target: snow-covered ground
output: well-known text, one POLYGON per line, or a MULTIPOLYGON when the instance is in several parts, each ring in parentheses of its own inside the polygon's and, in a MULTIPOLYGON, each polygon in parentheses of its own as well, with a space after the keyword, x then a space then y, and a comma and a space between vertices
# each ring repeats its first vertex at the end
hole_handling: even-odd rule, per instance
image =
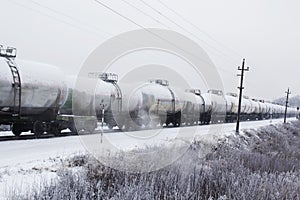
MULTIPOLYGON (((200 126, 173 128, 165 128, 152 131, 138 131, 127 133, 118 132, 104 133, 102 144, 101 141, 101 134, 86 135, 43 139, 39 139, 16 141, 6 141, 0 142, 0 199, 4 198, 12 188, 15 188, 15 194, 27 190, 31 182, 40 182, 41 186, 52 178, 56 176, 56 172, 59 168, 63 159, 75 154, 81 154, 91 150, 97 143, 97 147, 102 146, 106 148, 114 148, 117 150, 131 150, 137 148, 141 148, 148 146, 170 143, 176 140, 190 142, 194 138, 209 142, 213 144, 223 137, 227 135, 235 133, 235 123, 228 124, 217 124, 205 126, 200 126)), ((241 130, 246 129, 255 129, 269 124, 282 123, 283 119, 277 119, 270 121, 271 120, 242 122, 240 126, 241 130)), ((289 120, 297 120, 293 118, 289 120)), ((10 134, 6 132, 5 134, 10 134)))

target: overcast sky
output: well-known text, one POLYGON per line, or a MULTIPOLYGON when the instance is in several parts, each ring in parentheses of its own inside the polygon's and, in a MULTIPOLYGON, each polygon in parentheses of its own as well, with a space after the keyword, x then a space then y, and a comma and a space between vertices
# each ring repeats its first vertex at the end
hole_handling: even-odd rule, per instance
MULTIPOLYGON (((300 67, 298 63, 300 55, 300 2, 296 0, 232 0, 220 1, 187 0, 183 1, 175 0, 144 0, 125 0, 136 7, 132 7, 121 0, 101 0, 101 2, 146 28, 160 28, 174 30, 197 42, 208 54, 216 66, 222 78, 226 92, 237 92, 237 87, 239 83, 237 66, 241 64, 242 58, 246 58, 246 62, 250 69, 245 78, 245 94, 254 97, 272 100, 272 99, 283 96, 286 89, 290 87, 293 95, 300 94, 300 67), (181 15, 179 16, 170 10, 170 8, 181 15)), ((66 73, 75 74, 92 51, 104 41, 121 33, 140 28, 136 25, 122 18, 93 0, 0 0, 1 4, 0 10, 1 14, 0 21, 1 26, 0 37, 0 44, 18 47, 18 58, 38 61, 56 65, 62 68, 66 73)))

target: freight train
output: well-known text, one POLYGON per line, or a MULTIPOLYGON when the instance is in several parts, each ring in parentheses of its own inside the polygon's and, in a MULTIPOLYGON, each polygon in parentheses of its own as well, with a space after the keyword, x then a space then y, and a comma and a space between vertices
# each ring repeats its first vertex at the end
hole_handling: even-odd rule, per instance
MULTIPOLYGON (((110 73, 103 73, 85 77, 86 82, 95 81, 95 88, 91 91, 87 88, 78 88, 66 83, 67 78, 61 70, 55 66, 20 60, 16 59, 16 48, 4 48, 0 45, 0 125, 12 125, 12 131, 17 137, 23 132, 30 131, 38 136, 46 132, 58 135, 64 129, 68 128, 75 133, 82 130, 93 132, 100 120, 111 129, 115 127, 125 131, 166 126, 196 125, 213 123, 234 122, 237 117, 238 101, 237 94, 231 93, 225 94, 219 90, 211 90, 202 94, 199 89, 192 89, 182 90, 170 86, 168 80, 151 80, 134 89, 128 85, 118 84, 118 75, 110 73)), ((241 120, 257 120, 284 117, 285 107, 273 103, 254 99, 244 96, 242 100, 241 115, 241 120)), ((296 116, 297 112, 295 108, 288 108, 287 113, 289 117, 296 116)))

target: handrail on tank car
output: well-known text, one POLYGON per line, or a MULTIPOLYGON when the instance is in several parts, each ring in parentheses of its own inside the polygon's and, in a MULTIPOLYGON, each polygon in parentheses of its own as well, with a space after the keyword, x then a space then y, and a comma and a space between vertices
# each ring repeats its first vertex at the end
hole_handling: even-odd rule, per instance
POLYGON ((118 75, 113 73, 109 73, 97 72, 89 72, 88 75, 89 78, 98 78, 106 82, 118 82, 118 75))
POLYGON ((217 95, 222 96, 224 96, 224 94, 222 90, 221 90, 212 89, 208 90, 208 93, 217 95))
POLYGON ((164 86, 169 86, 169 81, 168 80, 158 79, 152 79, 154 80, 149 80, 150 83, 154 83, 164 86))
POLYGON ((10 47, 4 48, 1 44, 0 47, 0 56, 2 57, 6 57, 15 58, 16 56, 16 52, 17 52, 16 48, 12 47, 10 47))
POLYGON ((103 81, 110 82, 117 82, 118 80, 118 75, 113 73, 101 73, 100 75, 99 73, 99 78, 103 80, 103 81))
POLYGON ((186 89, 185 92, 193 93, 194 94, 200 96, 201 94, 201 90, 199 89, 186 89))

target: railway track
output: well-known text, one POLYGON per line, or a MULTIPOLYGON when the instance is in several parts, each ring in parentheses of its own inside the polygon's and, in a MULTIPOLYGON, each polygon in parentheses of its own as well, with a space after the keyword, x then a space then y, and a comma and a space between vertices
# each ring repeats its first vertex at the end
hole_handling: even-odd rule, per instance
MULTIPOLYGON (((42 139, 48 139, 50 138, 61 137, 76 136, 86 134, 100 134, 101 132, 101 130, 94 130, 96 131, 92 133, 88 133, 82 132, 80 134, 72 132, 64 132, 57 136, 54 136, 56 135, 50 133, 48 134, 43 134, 39 136, 37 136, 33 134, 29 133, 25 135, 16 136, 12 135, 0 136, 0 142, 8 141, 25 140, 42 139)), ((115 129, 111 130, 104 130, 104 133, 116 132, 121 131, 118 129, 115 129)), ((0 133, 1 135, 1 131, 0 133)))

